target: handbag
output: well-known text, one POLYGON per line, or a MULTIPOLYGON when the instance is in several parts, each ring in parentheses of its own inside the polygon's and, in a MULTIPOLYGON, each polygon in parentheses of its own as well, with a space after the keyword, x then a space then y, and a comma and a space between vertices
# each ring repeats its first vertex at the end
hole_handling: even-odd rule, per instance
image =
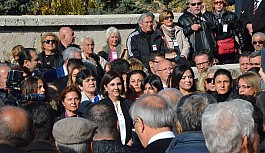
POLYGON ((226 38, 228 39, 219 40, 217 41, 218 49, 218 54, 221 55, 225 54, 234 53, 235 51, 235 46, 234 39, 232 38, 226 38))

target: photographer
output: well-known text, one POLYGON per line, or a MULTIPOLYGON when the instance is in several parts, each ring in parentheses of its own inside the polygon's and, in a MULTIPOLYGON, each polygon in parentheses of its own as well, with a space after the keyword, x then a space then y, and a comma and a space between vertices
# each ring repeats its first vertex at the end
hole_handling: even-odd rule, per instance
POLYGON ((214 36, 212 32, 213 29, 217 28, 218 24, 217 20, 212 13, 206 11, 205 5, 202 0, 188 0, 188 7, 180 17, 178 21, 183 29, 184 35, 188 38, 191 45, 190 59, 187 60, 191 60, 191 58, 195 52, 197 53, 203 51, 203 50, 212 51, 216 51, 216 44, 214 36))

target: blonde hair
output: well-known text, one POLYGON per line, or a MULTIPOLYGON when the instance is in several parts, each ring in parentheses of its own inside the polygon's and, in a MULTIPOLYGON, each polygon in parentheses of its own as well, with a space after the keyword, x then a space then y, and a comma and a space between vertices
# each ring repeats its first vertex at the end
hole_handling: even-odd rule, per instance
POLYGON ((204 72, 203 73, 202 72, 198 81, 197 87, 199 87, 197 89, 202 92, 205 92, 206 91, 205 84, 205 79, 207 78, 207 74, 208 73, 204 72))
POLYGON ((135 58, 129 58, 128 61, 130 65, 130 71, 137 70, 141 70, 145 72, 145 68, 143 64, 139 59, 135 58))
POLYGON ((50 33, 45 33, 41 38, 40 42, 41 44, 41 48, 43 52, 44 48, 43 44, 45 40, 45 39, 47 36, 51 36, 54 37, 55 41, 56 39, 56 45, 55 43, 56 47, 57 50, 57 48, 59 43, 59 39, 58 36, 53 33, 49 32, 50 33))
POLYGON ((14 58, 14 56, 19 56, 21 54, 22 50, 23 49, 25 48, 21 45, 17 45, 13 47, 11 51, 11 52, 14 58))
POLYGON ((259 75, 253 72, 249 72, 245 74, 243 74, 237 78, 237 82, 239 82, 240 79, 244 80, 246 83, 248 85, 252 87, 256 90, 256 94, 257 93, 261 91, 260 84, 260 80, 261 80, 259 75))

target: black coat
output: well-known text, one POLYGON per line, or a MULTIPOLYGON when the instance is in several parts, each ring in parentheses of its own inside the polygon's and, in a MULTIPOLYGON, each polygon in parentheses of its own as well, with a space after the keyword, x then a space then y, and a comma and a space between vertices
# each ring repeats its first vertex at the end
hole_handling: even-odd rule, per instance
MULTIPOLYGON (((120 104, 122 111, 123 114, 125 119, 126 129, 126 138, 125 143, 129 143, 128 142, 131 138, 132 134, 132 130, 133 126, 132 120, 129 114, 129 110, 133 102, 132 101, 128 99, 120 98, 120 104)), ((113 103, 109 97, 106 97, 106 98, 100 101, 99 102, 99 103, 103 103, 108 105, 115 110, 115 105, 114 107, 113 103)))
POLYGON ((157 51, 164 53, 166 50, 166 46, 161 33, 159 30, 156 30, 151 33, 149 38, 146 37, 149 36, 145 33, 141 31, 140 33, 131 37, 131 51, 133 55, 132 56, 139 59, 145 66, 147 69, 148 65, 148 62, 150 54, 150 53, 154 51, 152 45, 156 45, 157 51))
POLYGON ((167 139, 163 139, 157 140, 149 144, 145 149, 146 150, 139 152, 142 153, 165 153, 166 150, 170 144, 173 138, 165 138, 167 139))
POLYGON ((45 64, 46 60, 45 62, 45 53, 44 51, 39 54, 38 55, 39 59, 41 62, 41 64, 42 68, 47 69, 51 69, 58 68, 63 65, 64 61, 63 60, 63 56, 57 52, 52 55, 51 59, 51 63, 49 67, 46 67, 45 64))
POLYGON ((26 153, 26 152, 17 148, 10 146, 6 144, 0 144, 0 153, 26 153))
POLYGON ((129 151, 129 147, 125 145, 121 145, 123 144, 119 141, 113 140, 102 140, 98 141, 92 141, 93 151, 93 153, 116 153, 125 152, 127 153, 129 151))
POLYGON ((241 24, 238 19, 236 15, 232 12, 225 11, 219 15, 216 13, 215 12, 213 13, 216 18, 221 20, 221 24, 220 22, 216 31, 215 30, 217 40, 221 40, 229 38, 235 38, 237 36, 239 39, 239 46, 236 47, 238 48, 242 48, 243 46, 243 40, 242 33, 243 33, 241 24), (229 25, 228 26, 227 32, 223 32, 223 25, 225 24, 229 25))
MULTIPOLYGON (((198 18, 196 17, 187 10, 185 10, 183 14, 179 17, 178 21, 180 25, 183 29, 184 35, 188 38, 191 45, 191 53, 194 52, 200 52, 201 50, 196 51, 198 50, 195 49, 196 42, 201 41, 203 50, 206 50, 215 52, 217 48, 216 47, 216 43, 215 38, 213 34, 212 30, 217 28, 219 23, 212 13, 206 11, 205 13, 201 14, 200 18, 198 18), (195 32, 191 29, 191 25, 195 24, 194 23, 200 24, 201 26, 201 28, 196 32, 195 32), (195 35, 199 35, 200 40, 196 40, 197 36, 195 35)), ((189 56, 192 57, 192 56, 193 55, 189 56)))
POLYGON ((28 147, 26 148, 26 152, 31 153, 58 153, 57 150, 48 143, 43 141, 35 141, 31 143, 30 143, 28 147))
POLYGON ((243 27, 246 28, 247 23, 252 23, 253 33, 253 34, 257 32, 261 32, 265 33, 265 10, 264 12, 265 6, 265 1, 263 0, 261 2, 258 8, 257 9, 255 14, 253 14, 253 12, 254 0, 245 0, 244 3, 245 3, 244 6, 246 8, 243 8, 242 21, 243 27))

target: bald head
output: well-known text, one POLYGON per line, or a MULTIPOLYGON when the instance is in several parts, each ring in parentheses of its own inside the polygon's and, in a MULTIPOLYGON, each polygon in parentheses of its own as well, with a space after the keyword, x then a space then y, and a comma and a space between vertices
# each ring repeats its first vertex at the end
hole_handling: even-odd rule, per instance
POLYGON ((14 145, 12 146, 22 147, 27 145, 30 143, 32 136, 32 128, 33 130, 32 124, 32 120, 30 116, 26 111, 21 108, 12 106, 5 106, 1 108, 0 109, 0 143, 5 144, 14 145))
POLYGON ((63 45, 67 48, 70 44, 73 44, 75 39, 74 31, 69 27, 62 27, 59 31, 60 40, 63 45))

